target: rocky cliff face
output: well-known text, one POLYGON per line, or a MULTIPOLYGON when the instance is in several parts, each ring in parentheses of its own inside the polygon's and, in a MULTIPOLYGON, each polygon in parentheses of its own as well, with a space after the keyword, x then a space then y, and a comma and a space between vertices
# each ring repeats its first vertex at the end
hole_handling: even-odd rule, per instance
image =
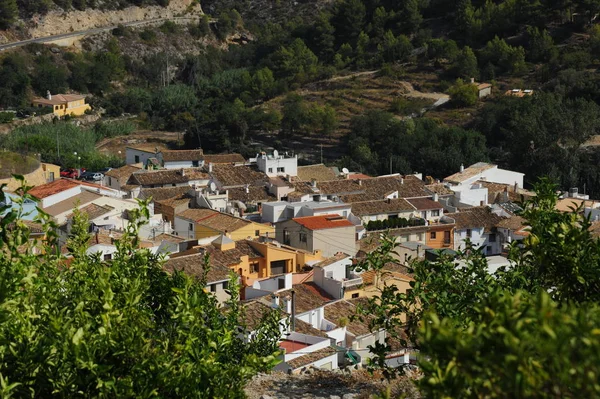
POLYGON ((104 11, 97 9, 89 9, 82 11, 77 10, 68 12, 52 11, 45 15, 41 16, 35 16, 25 23, 26 28, 31 38, 36 38, 72 32, 85 30, 131 22, 161 18, 169 18, 193 14, 197 15, 202 14, 202 9, 200 5, 193 0, 171 0, 169 6, 165 7, 156 6, 144 7, 131 6, 121 10, 104 11))

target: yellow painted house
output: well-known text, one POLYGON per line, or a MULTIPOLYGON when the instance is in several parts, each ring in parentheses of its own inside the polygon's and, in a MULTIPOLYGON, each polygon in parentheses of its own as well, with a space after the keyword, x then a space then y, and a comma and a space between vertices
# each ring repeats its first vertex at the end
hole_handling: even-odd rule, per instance
POLYGON ((83 115, 86 111, 91 109, 90 105, 85 103, 85 96, 72 94, 62 94, 52 95, 49 91, 46 98, 40 97, 34 98, 31 106, 40 108, 47 107, 52 107, 54 115, 61 117, 68 115, 77 116, 83 115))
POLYGON ((217 236, 222 234, 230 238, 235 241, 263 236, 275 237, 275 228, 268 224, 257 223, 228 214, 209 209, 188 209, 176 215, 175 216, 175 230, 178 235, 190 239, 200 239, 217 236))

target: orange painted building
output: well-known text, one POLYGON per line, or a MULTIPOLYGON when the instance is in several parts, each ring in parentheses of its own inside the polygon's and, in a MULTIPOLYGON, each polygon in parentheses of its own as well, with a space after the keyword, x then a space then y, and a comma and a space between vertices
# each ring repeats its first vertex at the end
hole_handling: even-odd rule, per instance
POLYGON ((428 226, 429 228, 426 234, 426 245, 432 248, 437 249, 454 249, 454 232, 455 224, 439 223, 433 223, 428 226))

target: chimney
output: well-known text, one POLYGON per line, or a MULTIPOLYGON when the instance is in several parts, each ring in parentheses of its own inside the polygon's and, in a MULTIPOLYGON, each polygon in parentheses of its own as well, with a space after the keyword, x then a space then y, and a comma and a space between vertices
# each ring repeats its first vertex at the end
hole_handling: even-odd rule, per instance
POLYGON ((358 179, 358 182, 359 186, 362 186, 362 179, 358 179))
POLYGON ((295 296, 296 294, 294 289, 292 289, 291 292, 291 330, 294 331, 295 331, 295 321, 296 311, 295 300, 296 300, 295 296))
POLYGON ((470 78, 470 83, 473 84, 475 83, 475 79, 473 78, 474 77, 470 78))
POLYGON ((518 184, 519 183, 515 182, 514 187, 514 192, 517 193, 518 191, 518 184))
POLYGON ((208 170, 210 174, 213 170, 213 166, 211 162, 209 162, 208 165, 208 170))
POLYGON ((390 204, 391 203, 391 199, 389 198, 387 198, 386 201, 386 203, 390 204))
POLYGON ((245 185, 245 190, 246 194, 249 194, 250 190, 249 189, 250 185, 248 184, 245 185))
POLYGON ((52 100, 52 96, 50 91, 48 89, 47 94, 47 98, 48 100, 52 100))
POLYGON ((313 188, 317 188, 317 183, 316 179, 312 179, 311 181, 311 185, 313 188))
POLYGON ((286 313, 291 314, 292 312, 292 302, 291 298, 285 298, 284 300, 284 304, 286 313))
POLYGON ((181 170, 181 176, 185 176, 185 170, 183 167, 181 170))
POLYGON ((400 184, 404 184, 404 179, 402 176, 400 179, 400 184))
POLYGON ((279 308, 280 300, 279 296, 274 294, 272 294, 272 307, 275 308, 279 308))
POLYGON ((436 202, 439 201, 439 197, 438 193, 434 193, 432 197, 432 200, 436 202))
POLYGON ((460 171, 460 173, 463 173, 464 171, 464 166, 461 162, 460 171))

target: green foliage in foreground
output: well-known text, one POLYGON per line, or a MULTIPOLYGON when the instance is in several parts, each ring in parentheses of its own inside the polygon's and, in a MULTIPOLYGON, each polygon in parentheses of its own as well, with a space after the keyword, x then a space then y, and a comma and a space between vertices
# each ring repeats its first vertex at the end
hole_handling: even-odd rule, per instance
MULTIPOLYGON (((512 244, 509 259, 515 263, 512 268, 489 274, 487 260, 480 250, 471 246, 466 252, 459 254, 461 265, 453 258, 443 256, 435 262, 421 261, 413 263, 414 280, 408 292, 402 293, 393 285, 383 287, 380 298, 372 298, 360 313, 373 315, 372 328, 386 328, 389 337, 397 338, 420 351, 419 364, 424 375, 417 383, 424 395, 433 398, 497 398, 514 397, 565 398, 596 397, 600 395, 600 265, 600 241, 589 232, 590 222, 576 210, 566 213, 555 210, 556 187, 544 180, 536 188, 537 196, 526 204, 522 215, 531 227, 529 236, 520 245, 512 244)), ((378 271, 380 265, 392 260, 394 240, 386 237, 380 248, 358 267, 378 271)), ((384 367, 385 354, 390 350, 389 341, 371 347, 375 357, 372 365, 384 367)))
MULTIPOLYGON (((213 296, 205 291, 205 281, 196 281, 179 272, 169 275, 161 267, 162 260, 145 249, 138 249, 137 233, 141 223, 131 222, 124 237, 116 243, 118 251, 110 262, 103 261, 98 254, 86 256, 88 223, 79 212, 75 212, 74 233, 67 244, 74 258, 69 262, 56 251, 57 237, 53 231, 54 226, 44 215, 40 221, 48 237, 41 243, 42 255, 33 254, 32 245, 26 245, 26 253, 22 254, 18 250, 29 239, 29 232, 19 219, 21 215, 16 211, 6 215, 0 223, 0 397, 29 397, 210 398, 242 398, 244 383, 258 371, 267 370, 275 364, 272 340, 255 346, 244 343, 238 332, 240 312, 237 279, 231 279, 232 305, 227 315, 221 313, 213 296), (262 348, 262 354, 254 348, 262 348)), ((147 204, 142 204, 141 210, 132 213, 135 220, 148 218, 147 204)))

